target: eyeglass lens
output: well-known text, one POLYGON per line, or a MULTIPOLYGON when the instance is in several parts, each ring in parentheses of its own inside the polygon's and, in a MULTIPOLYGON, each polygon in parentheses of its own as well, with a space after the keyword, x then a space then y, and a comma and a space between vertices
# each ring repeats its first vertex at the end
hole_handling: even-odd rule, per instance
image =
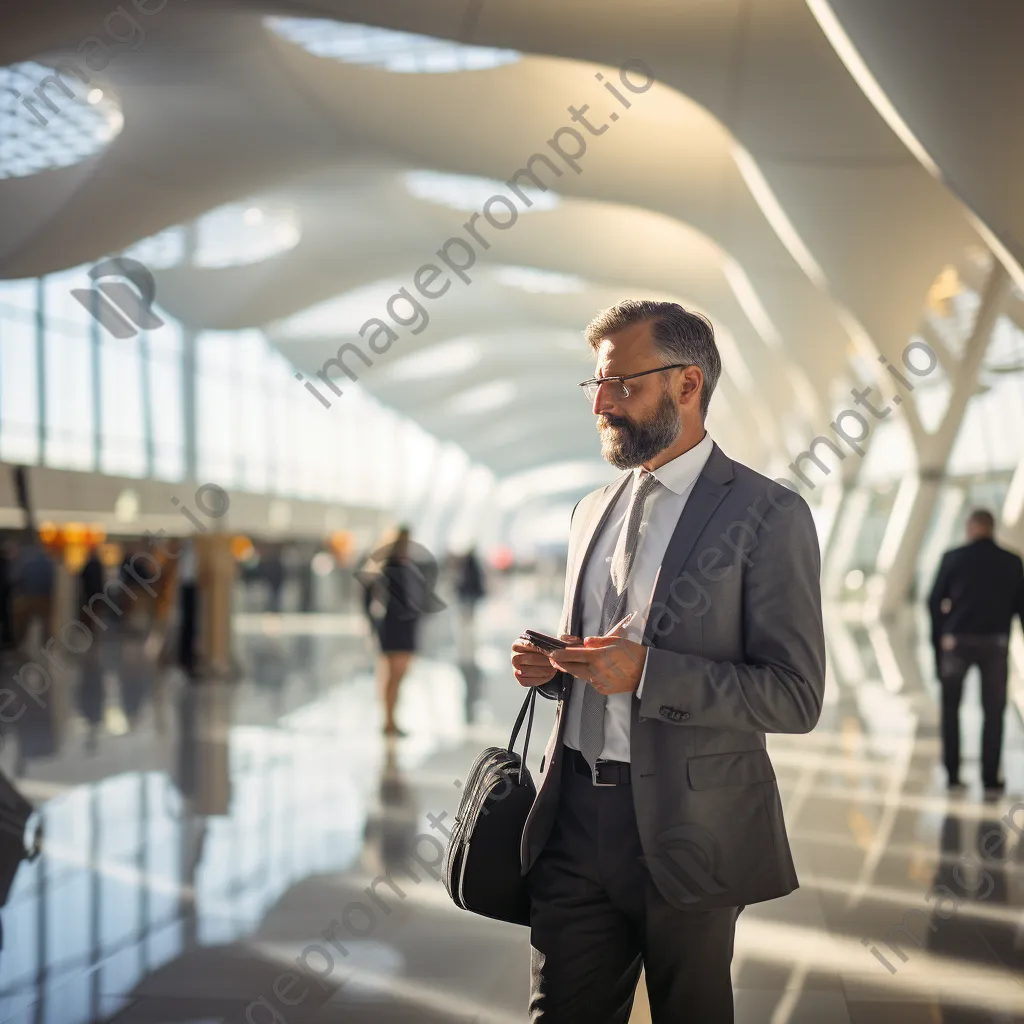
MULTIPOLYGON (((612 381, 608 381, 609 393, 612 397, 619 399, 627 398, 628 394, 624 382, 617 380, 612 381)), ((593 381, 586 384, 583 388, 584 393, 589 401, 593 402, 603 381, 593 381)))

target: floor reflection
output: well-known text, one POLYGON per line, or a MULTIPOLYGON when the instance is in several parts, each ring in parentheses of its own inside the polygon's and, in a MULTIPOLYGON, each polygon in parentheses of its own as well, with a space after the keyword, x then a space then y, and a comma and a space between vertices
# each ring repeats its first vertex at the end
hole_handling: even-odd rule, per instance
MULTIPOLYGON (((1024 862, 1024 845, 1016 844, 1016 855, 1023 858, 1015 865, 1007 862, 1007 848, 1014 835, 1006 823, 994 817, 987 817, 974 824, 966 823, 959 816, 947 814, 943 819, 941 831, 940 861, 925 899, 933 908, 924 934, 911 936, 915 945, 922 943, 930 950, 968 963, 1000 965, 1024 979, 1024 945, 1019 942, 1020 924, 1024 922, 1019 913, 1010 912, 1010 871, 1024 862), (971 909, 1007 910, 1002 914, 971 914, 971 909)), ((944 1019, 952 1024, 976 1019, 963 1010, 948 1010, 944 1019)))
POLYGON ((465 695, 463 712, 466 722, 471 724, 479 721, 479 704, 483 695, 483 687, 484 673, 472 656, 461 658, 458 664, 464 683, 464 691, 465 695))
POLYGON ((416 835, 418 811, 414 792, 406 776, 399 767, 396 741, 392 738, 387 742, 385 761, 380 773, 377 803, 368 813, 364 833, 363 860, 366 869, 373 874, 386 874, 403 868, 408 863, 416 835))
MULTIPOLYGON (((190 684, 155 662, 139 637, 111 635, 52 675, 52 686, 5 728, 0 767, 39 807, 46 830, 45 854, 19 870, 2 918, 6 938, 0 957, 0 1020, 39 1024, 273 1020, 426 1022, 523 1020, 528 978, 528 933, 455 910, 439 882, 444 835, 471 760, 482 746, 504 742, 519 695, 508 679, 507 646, 527 618, 538 629, 558 621, 554 601, 531 592, 528 581, 513 581, 480 608, 471 649, 459 623, 436 623, 408 678, 400 709, 412 735, 395 743, 382 740, 371 658, 358 617, 250 616, 237 638, 244 676, 236 682, 190 684), (301 1017, 279 997, 293 984, 308 990, 301 1017)), ((982 802, 977 762, 981 722, 975 682, 968 681, 962 717, 965 794, 948 795, 939 761, 937 689, 917 621, 870 627, 834 608, 828 625, 829 677, 822 721, 811 735, 769 737, 802 887, 788 898, 747 908, 738 929, 734 973, 740 1024, 959 1024, 1024 1020, 1024 738, 1016 712, 1008 711, 1004 765, 1008 793, 996 803, 982 802)), ((22 666, 9 660, 2 666, 10 679, 22 666)))

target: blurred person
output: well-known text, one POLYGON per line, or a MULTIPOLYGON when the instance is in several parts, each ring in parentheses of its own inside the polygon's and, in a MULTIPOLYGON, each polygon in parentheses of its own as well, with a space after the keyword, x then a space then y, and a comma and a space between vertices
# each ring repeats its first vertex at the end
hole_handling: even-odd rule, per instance
POLYGON ((364 587, 364 608, 369 618, 380 648, 381 656, 378 666, 378 677, 384 711, 384 734, 390 736, 406 736, 405 731, 399 728, 394 718, 401 685, 417 647, 418 624, 426 608, 428 586, 423 571, 410 554, 410 530, 403 525, 397 531, 392 542, 374 552, 365 562, 357 577, 364 587))
POLYGON ((474 548, 470 548, 457 562, 455 588, 460 608, 460 632, 461 642, 460 659, 471 658, 475 646, 474 625, 476 605, 486 594, 483 570, 474 548))
POLYGON ((267 610, 274 613, 280 613, 282 609, 281 597, 284 580, 284 568, 281 555, 281 546, 266 546, 260 565, 260 569, 267 585, 268 591, 268 599, 267 610))
POLYGON ((523 833, 520 854, 531 902, 531 1021, 547 1024, 622 1024, 628 1018, 643 967, 654 1024, 731 1024, 734 1018, 731 966, 736 919, 746 905, 784 896, 798 887, 773 767, 764 746, 766 733, 805 733, 814 728, 821 712, 825 669, 817 537, 810 509, 800 496, 726 456, 703 425, 722 366, 710 322, 674 303, 627 300, 599 314, 585 332, 596 359, 596 377, 581 384, 596 416, 603 457, 625 473, 579 501, 571 518, 566 593, 559 630, 568 647, 548 653, 521 640, 511 646, 517 681, 559 701, 537 794, 523 833))
POLYGON ((304 544, 301 549, 301 557, 298 568, 299 596, 299 611, 303 613, 309 613, 317 611, 314 593, 313 553, 304 544))
POLYGON ((105 568, 98 554, 97 546, 90 546, 89 554, 80 571, 80 591, 82 602, 86 603, 93 597, 103 593, 106 574, 105 568))
MULTIPOLYGON (((82 606, 87 606, 89 601, 93 598, 103 594, 106 580, 106 571, 95 546, 91 546, 86 560, 79 574, 79 595, 82 606)), ((95 630, 97 625, 90 619, 88 628, 95 630)))
POLYGON ((456 590, 461 602, 471 608, 486 594, 483 570, 481 564, 474 548, 470 548, 459 560, 458 564, 456 590))
POLYGON ((198 584, 197 557, 194 541, 191 537, 186 537, 180 543, 177 566, 179 627, 178 646, 178 663, 187 676, 191 678, 196 675, 196 654, 198 611, 198 584))
POLYGON ((357 556, 352 576, 362 589, 362 608, 369 627, 368 636, 374 638, 367 643, 375 653, 370 657, 374 667, 380 676, 379 641, 379 622, 384 612, 384 606, 377 592, 377 582, 383 562, 394 543, 398 528, 389 528, 382 531, 372 549, 364 554, 357 556))
POLYGON ((995 519, 991 511, 981 508, 972 511, 966 522, 967 544, 947 552, 942 558, 928 601, 931 623, 931 637, 942 694, 941 722, 944 763, 949 789, 961 788, 959 711, 965 675, 974 664, 980 671, 983 720, 981 747, 981 775, 986 795, 997 796, 1005 787, 999 773, 1007 692, 1009 635, 1014 614, 1024 622, 1024 564, 1019 556, 998 546, 994 539, 995 519))
POLYGON ((56 575, 55 561, 38 540, 33 538, 20 549, 12 574, 12 620, 14 645, 22 647, 34 622, 39 621, 44 638, 50 631, 56 575))

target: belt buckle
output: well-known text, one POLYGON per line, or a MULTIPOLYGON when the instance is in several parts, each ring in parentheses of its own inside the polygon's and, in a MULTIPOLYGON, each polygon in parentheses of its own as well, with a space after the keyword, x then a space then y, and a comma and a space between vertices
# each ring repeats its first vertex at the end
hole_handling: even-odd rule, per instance
POLYGON ((592 769, 592 782, 594 786, 603 787, 613 787, 617 785, 617 783, 611 782, 603 783, 598 781, 597 775, 598 773, 598 766, 602 763, 602 759, 598 759, 592 769))

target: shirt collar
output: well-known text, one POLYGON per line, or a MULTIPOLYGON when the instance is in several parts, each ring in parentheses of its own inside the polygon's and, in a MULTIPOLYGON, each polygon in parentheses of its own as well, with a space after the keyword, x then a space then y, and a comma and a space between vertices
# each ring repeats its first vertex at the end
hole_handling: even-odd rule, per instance
MULTIPOLYGON (((712 451, 713 441, 709 433, 705 432, 704 438, 695 446, 653 471, 654 477, 663 485, 678 495, 685 493, 695 482, 703 469, 712 451)), ((637 479, 644 470, 642 466, 634 468, 634 474, 637 479)))

